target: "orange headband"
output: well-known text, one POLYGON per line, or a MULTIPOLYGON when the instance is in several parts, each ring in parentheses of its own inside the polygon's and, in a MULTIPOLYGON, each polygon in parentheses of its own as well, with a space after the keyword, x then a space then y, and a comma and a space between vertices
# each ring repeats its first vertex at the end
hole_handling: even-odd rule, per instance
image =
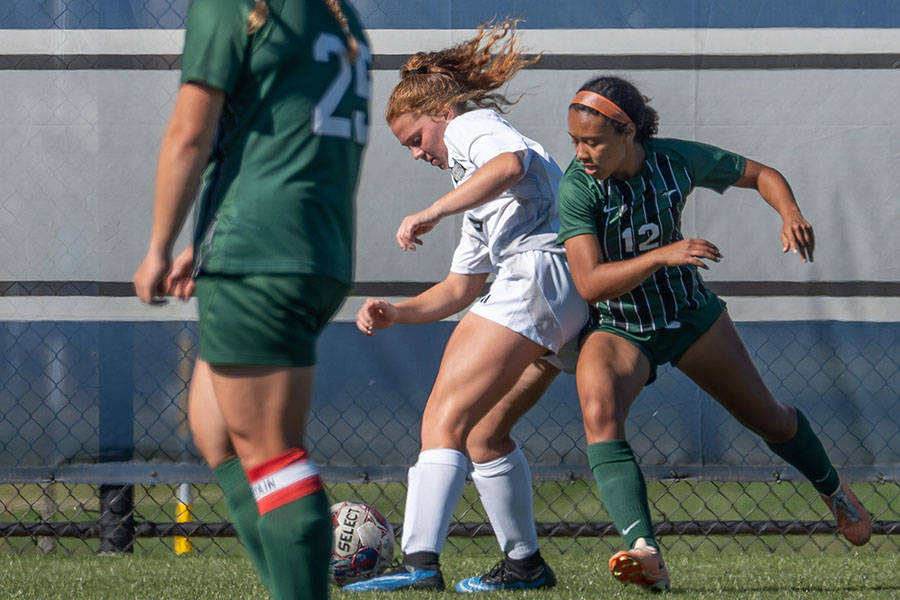
POLYGON ((604 96, 588 90, 581 90, 575 96, 571 103, 586 106, 617 122, 624 124, 633 123, 630 118, 620 107, 604 96))

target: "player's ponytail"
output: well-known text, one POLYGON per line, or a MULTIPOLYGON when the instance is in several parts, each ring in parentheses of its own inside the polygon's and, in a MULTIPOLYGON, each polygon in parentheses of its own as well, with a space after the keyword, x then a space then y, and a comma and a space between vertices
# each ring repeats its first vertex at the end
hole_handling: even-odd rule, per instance
POLYGON ((247 32, 251 35, 259 31, 264 26, 268 19, 269 15, 269 8, 266 0, 255 0, 254 6, 247 18, 247 32))
MULTIPOLYGON (((348 21, 340 4, 340 0, 324 0, 327 7, 339 25, 346 40, 348 52, 348 57, 351 61, 355 59, 358 53, 359 46, 357 41, 350 31, 348 21)), ((264 26, 268 19, 270 11, 266 0, 255 0, 254 6, 247 18, 247 32, 252 35, 257 32, 264 26)))
MULTIPOLYGON (((635 141, 641 142, 651 138, 658 132, 658 113, 648 104, 650 99, 645 96, 630 82, 622 78, 611 76, 602 76, 589 80, 578 91, 586 90, 600 95, 606 98, 626 113, 633 123, 636 131, 635 136, 635 141)), ((582 104, 571 104, 570 109, 588 112, 602 117, 602 113, 582 104)), ((618 133, 624 133, 626 125, 618 121, 605 117, 618 133)))
POLYGON ((437 52, 420 52, 412 56, 401 69, 401 81, 394 89, 388 101, 386 118, 389 123, 403 114, 436 114, 450 106, 467 109, 469 104, 502 112, 505 106, 517 103, 495 90, 514 77, 519 70, 535 63, 540 57, 528 57, 521 52, 516 30, 519 19, 507 19, 497 24, 481 24, 475 37, 454 47, 437 52))
POLYGON ((352 61, 357 57, 359 49, 359 45, 357 40, 352 34, 349 28, 348 20, 340 4, 340 0, 324 0, 329 10, 341 28, 347 44, 348 55, 348 59, 352 61))

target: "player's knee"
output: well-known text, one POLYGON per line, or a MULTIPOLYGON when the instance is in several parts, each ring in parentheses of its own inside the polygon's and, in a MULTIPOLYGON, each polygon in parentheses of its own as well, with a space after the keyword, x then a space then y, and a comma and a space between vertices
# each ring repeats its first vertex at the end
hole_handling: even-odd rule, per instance
POLYGON ((586 422, 594 422, 599 423, 614 420, 617 410, 613 399, 613 394, 605 393, 595 393, 581 394, 580 396, 582 415, 586 422))
POLYGON ((427 445, 426 440, 432 440, 439 441, 438 445, 433 447, 447 447, 461 450, 465 448, 467 439, 474 428, 477 421, 465 411, 457 409, 451 401, 443 402, 435 406, 430 400, 422 418, 422 443, 427 445))
POLYGON ((445 448, 454 449, 460 452, 466 452, 467 429, 449 422, 444 425, 439 421, 427 425, 423 423, 422 436, 422 445, 424 449, 433 448, 445 448))
POLYGON ((610 400, 610 395, 595 395, 587 394, 582 397, 582 413, 585 430, 589 438, 600 439, 617 439, 622 428, 627 414, 627 409, 610 400))
POLYGON ((516 445, 510 436, 508 431, 498 431, 494 430, 486 431, 479 427, 475 427, 466 440, 466 447, 468 455, 473 462, 480 463, 488 462, 506 455, 513 451, 516 445))
POLYGON ((210 428, 202 423, 198 423, 191 419, 189 425, 193 442, 209 466, 213 468, 237 456, 225 429, 215 430, 210 428))

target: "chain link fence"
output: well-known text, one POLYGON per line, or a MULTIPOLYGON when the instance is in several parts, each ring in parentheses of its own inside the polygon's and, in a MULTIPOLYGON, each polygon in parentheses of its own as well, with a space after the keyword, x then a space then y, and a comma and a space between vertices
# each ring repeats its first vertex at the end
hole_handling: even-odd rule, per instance
MULTIPOLYGON (((0 3, 0 29, 5 30, 0 62, 0 231, 0 483, 0 552, 240 552, 220 491, 192 444, 186 421, 187 391, 196 345, 196 326, 189 320, 139 322, 123 301, 146 234, 155 154, 177 90, 181 29, 189 0, 16 0, 0 3)), ((647 476, 651 508, 662 544, 669 549, 843 551, 849 547, 834 531, 829 513, 810 485, 775 460, 764 445, 675 370, 665 369, 634 405, 628 425, 630 441, 647 476)), ((900 388, 900 326, 896 323, 820 322, 738 324, 753 357, 775 396, 803 408, 831 456, 875 518, 871 549, 896 551, 900 545, 893 534, 900 523, 900 417, 894 409, 900 388)), ((373 504, 399 528, 404 504, 406 471, 419 450, 419 418, 452 324, 441 323, 404 333, 386 332, 364 343, 351 324, 334 323, 324 335, 308 445, 325 478, 333 501, 357 499, 373 504)), ((599 499, 584 454, 585 445, 573 378, 563 375, 513 432, 533 468, 536 518, 545 548, 565 552, 616 548, 620 541, 599 499)), ((453 520, 449 548, 492 550, 491 530, 471 483, 453 520)), ((355 1, 363 19, 389 25, 394 12, 420 19, 394 2, 355 1)), ((616 20, 639 27, 651 14, 635 2, 615 5, 616 20)), ((376 56, 376 68, 389 63, 392 77, 398 56, 376 56)), ((572 81, 552 80, 570 89, 587 76, 579 72, 572 81)), ((609 26, 600 21, 581 23, 582 27, 609 26)))
MULTIPOLYGON (((186 395, 196 343, 195 323, 7 323, 0 325, 0 535, 3 549, 19 552, 160 551, 230 552, 238 548, 220 492, 191 443, 186 421, 186 395)), ((831 517, 811 486, 789 468, 777 463, 765 446, 675 370, 666 368, 635 404, 628 425, 630 440, 647 476, 652 511, 663 546, 693 549, 840 550, 849 546, 834 533, 831 517)), ((794 323, 776 327, 741 323, 740 330, 768 384, 780 398, 793 401, 806 412, 830 454, 874 516, 873 548, 896 550, 900 508, 896 448, 900 447, 900 421, 892 409, 900 386, 900 327, 794 323)), ((335 501, 356 498, 378 507, 398 528, 402 520, 406 471, 419 452, 419 416, 452 323, 445 323, 408 349, 408 337, 379 336, 382 346, 350 345, 358 334, 349 323, 333 323, 325 332, 308 444, 335 501)), ((536 519, 545 546, 562 552, 617 547, 619 540, 599 499, 584 454, 584 441, 573 378, 562 374, 541 401, 513 431, 533 467, 536 519)), ((462 549, 474 544, 487 551, 494 546, 479 539, 493 534, 471 483, 452 523, 450 548, 462 549)))

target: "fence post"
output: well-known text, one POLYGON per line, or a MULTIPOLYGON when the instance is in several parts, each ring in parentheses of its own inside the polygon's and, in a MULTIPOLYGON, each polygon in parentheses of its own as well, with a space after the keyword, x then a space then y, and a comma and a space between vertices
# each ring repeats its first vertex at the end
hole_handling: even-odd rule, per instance
POLYGON ((100 485, 100 514, 98 518, 99 535, 100 539, 99 552, 103 554, 129 553, 133 551, 135 535, 135 524, 133 515, 134 501, 134 490, 132 485, 105 485, 100 485))
MULTIPOLYGON (((98 418, 99 462, 126 462, 132 460, 134 447, 134 428, 133 323, 108 323, 99 324, 98 348, 99 368, 98 418)), ((132 485, 102 484, 99 491, 100 513, 97 523, 99 532, 99 553, 132 552, 135 538, 134 505, 134 490, 132 485)))
MULTIPOLYGON (((189 387, 193 371, 194 362, 191 356, 193 341, 186 328, 182 328, 179 333, 177 342, 181 355, 177 368, 178 375, 185 384, 184 388, 178 399, 180 407, 185 417, 178 426, 178 434, 185 439, 189 439, 191 435, 187 416, 189 412, 189 387)), ((178 486, 175 516, 176 523, 190 523, 193 519, 192 509, 193 495, 193 486, 186 481, 178 486)), ((177 555, 189 554, 192 549, 192 541, 190 537, 184 536, 174 536, 174 550, 177 555)))
MULTIPOLYGON (((193 519, 192 511, 193 493, 192 483, 183 483, 179 485, 177 496, 177 502, 175 512, 176 523, 190 523, 193 519)), ((174 550, 176 554, 181 555, 190 553, 192 549, 192 540, 189 536, 174 536, 174 550)))
MULTIPOLYGON (((58 511, 58 503, 55 497, 55 484, 53 481, 41 485, 41 491, 40 514, 41 522, 52 523, 58 511)), ((41 554, 49 554, 57 547, 57 539, 53 536, 40 536, 37 540, 37 545, 38 549, 41 554)))

